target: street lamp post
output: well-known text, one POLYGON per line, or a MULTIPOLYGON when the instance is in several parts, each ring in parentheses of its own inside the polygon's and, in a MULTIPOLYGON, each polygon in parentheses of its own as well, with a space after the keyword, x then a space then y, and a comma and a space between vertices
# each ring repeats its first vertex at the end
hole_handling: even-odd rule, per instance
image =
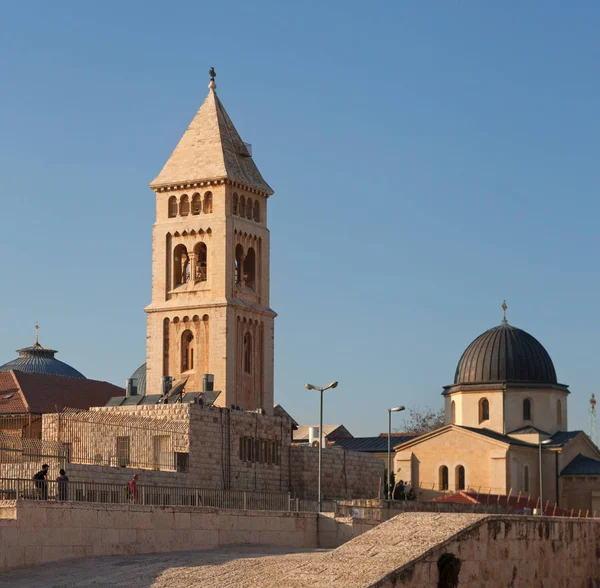
POLYGON ((542 457, 542 445, 546 445, 551 443, 551 439, 547 439, 539 442, 539 468, 540 490, 540 514, 543 515, 544 508, 543 507, 543 480, 542 457))
POLYGON ((308 390, 316 390, 320 392, 320 414, 319 435, 318 466, 318 512, 322 512, 322 446, 324 437, 323 430, 323 391, 338 387, 338 381, 335 381, 323 387, 315 386, 311 384, 305 384, 305 388, 308 390))
POLYGON ((387 499, 390 500, 394 497, 392 496, 391 481, 391 413, 405 410, 404 406, 400 405, 393 408, 388 408, 388 454, 387 483, 387 499))

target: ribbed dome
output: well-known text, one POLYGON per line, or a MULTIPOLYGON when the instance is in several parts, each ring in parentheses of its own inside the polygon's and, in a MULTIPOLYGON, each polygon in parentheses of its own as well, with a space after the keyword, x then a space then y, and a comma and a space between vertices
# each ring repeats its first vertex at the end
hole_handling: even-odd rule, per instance
POLYGON ((556 372, 552 361, 546 350, 533 336, 522 330, 503 322, 500 326, 495 327, 483 333, 470 344, 463 354, 458 364, 455 375, 455 384, 487 383, 498 382, 527 382, 551 384, 557 384, 556 372))
POLYGON ((144 363, 131 375, 131 379, 136 381, 133 382, 137 387, 137 395, 146 395, 146 363, 144 363))
POLYGON ((54 357, 56 350, 44 348, 37 342, 31 347, 25 348, 17 350, 19 357, 1 366, 0 367, 0 372, 4 372, 12 370, 17 370, 25 372, 39 373, 72 377, 79 378, 86 378, 82 374, 72 367, 54 357))

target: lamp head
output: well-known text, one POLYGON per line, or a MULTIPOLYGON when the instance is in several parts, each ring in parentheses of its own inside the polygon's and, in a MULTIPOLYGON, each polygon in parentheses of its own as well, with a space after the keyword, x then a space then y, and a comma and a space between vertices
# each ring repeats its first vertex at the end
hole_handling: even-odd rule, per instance
POLYGON ((331 383, 326 387, 329 388, 336 388, 338 385, 338 381, 335 381, 331 383))
POLYGON ((395 412, 404 411, 405 409, 405 407, 401 405, 391 408, 387 409, 391 412, 395 412))
POLYGON ((311 384, 307 383, 306 382, 305 387, 307 390, 311 390, 316 389, 314 388, 316 387, 311 384))

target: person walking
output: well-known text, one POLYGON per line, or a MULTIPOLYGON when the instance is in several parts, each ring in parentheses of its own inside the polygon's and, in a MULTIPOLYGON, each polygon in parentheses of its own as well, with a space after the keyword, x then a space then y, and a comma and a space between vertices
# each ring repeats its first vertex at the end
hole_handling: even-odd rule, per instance
POLYGON ((57 499, 60 501, 68 501, 68 483, 69 479, 66 474, 64 469, 60 469, 59 474, 56 480, 57 484, 57 499))
POLYGON ((49 469, 49 464, 43 464, 41 470, 33 476, 33 480, 35 481, 35 485, 38 495, 41 500, 46 500, 48 496, 48 486, 47 477, 49 469))

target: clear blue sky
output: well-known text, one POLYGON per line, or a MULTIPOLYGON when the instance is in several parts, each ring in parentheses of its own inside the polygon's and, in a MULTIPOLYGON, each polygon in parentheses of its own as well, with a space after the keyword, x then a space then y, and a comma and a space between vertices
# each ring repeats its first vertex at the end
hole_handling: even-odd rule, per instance
POLYGON ((120 384, 145 360, 145 305, 149 302, 154 195, 147 186, 161 168, 207 92, 207 68, 215 65, 219 94, 244 140, 253 144, 256 163, 276 192, 268 204, 272 237, 272 305, 276 312, 276 399, 303 424, 318 420, 318 398, 302 385, 340 379, 340 388, 327 394, 325 421, 345 424, 356 436, 377 434, 386 428, 388 405, 442 407, 441 386, 451 383, 458 358, 473 338, 501 321, 501 301, 507 298, 509 321, 539 338, 554 359, 560 381, 570 385, 569 426, 587 430, 587 402, 591 392, 598 392, 599 192, 600 3, 595 2, 345 2, 6 2, 0 23, 0 167, 2 179, 0 325, 0 360, 12 360, 16 348, 33 343, 35 321, 41 324, 41 343, 61 350, 58 356, 90 377, 120 384))

